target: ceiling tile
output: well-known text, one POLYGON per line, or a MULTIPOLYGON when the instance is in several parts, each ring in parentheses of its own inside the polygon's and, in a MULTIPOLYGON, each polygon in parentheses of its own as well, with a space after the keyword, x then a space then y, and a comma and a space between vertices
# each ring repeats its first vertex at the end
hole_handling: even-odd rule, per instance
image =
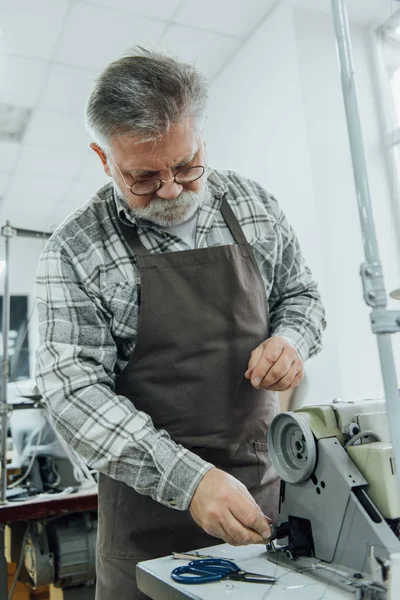
POLYGON ((48 67, 48 63, 37 59, 31 59, 19 57, 0 55, 0 79, 1 83, 0 92, 0 101, 6 103, 19 106, 30 107, 35 106, 46 78, 46 74, 48 67))
POLYGON ((87 155, 86 148, 74 149, 62 146, 57 149, 24 145, 15 168, 16 174, 24 175, 29 178, 32 174, 50 177, 59 177, 67 179, 80 173, 83 168, 87 155))
POLYGON ((186 25, 198 26, 211 31, 239 36, 246 37, 256 25, 260 23, 271 7, 277 0, 232 0, 201 0, 201 11, 197 0, 186 0, 185 2, 174 18, 174 21, 186 25))
POLYGON ((31 146, 42 147, 75 149, 77 152, 81 152, 82 148, 86 148, 90 142, 90 138, 85 129, 83 121, 83 117, 42 110, 35 110, 24 137, 24 143, 31 146))
POLYGON ((166 51, 171 53, 181 59, 190 62, 195 63, 196 67, 209 78, 216 73, 219 69, 242 43, 241 40, 212 33, 204 32, 177 25, 171 25, 162 40, 162 46, 164 46, 166 51))
POLYGON ((62 27, 69 4, 66 0, 16 0, 0 3, 0 22, 1 26, 0 47, 0 53, 15 54, 32 58, 50 59, 62 27))
POLYGON ((16 162, 18 153, 21 147, 20 143, 12 142, 0 142, 0 173, 8 173, 12 171, 16 162))
POLYGON ((69 16, 57 51, 55 61, 83 67, 104 68, 109 62, 118 58, 127 52, 127 50, 135 44, 156 44, 165 26, 163 22, 129 15, 126 12, 84 4, 78 4, 73 7, 69 16))
POLYGON ((85 69, 80 69, 72 67, 57 65, 53 65, 51 69, 38 106, 43 109, 56 110, 61 112, 78 113, 82 116, 84 112, 84 108, 86 100, 91 90, 94 80, 99 74, 99 70, 85 69))
POLYGON ((157 19, 170 20, 182 0, 148 0, 144 2, 141 0, 91 0, 91 3, 96 5, 118 9, 122 9, 140 15, 157 19))

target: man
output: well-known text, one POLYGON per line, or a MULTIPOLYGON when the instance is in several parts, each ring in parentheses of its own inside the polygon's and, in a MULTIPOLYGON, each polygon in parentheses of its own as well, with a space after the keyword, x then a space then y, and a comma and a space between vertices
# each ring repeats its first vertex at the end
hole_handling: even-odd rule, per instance
POLYGON ((278 481, 268 456, 267 437, 270 422, 278 410, 276 391, 294 388, 303 376, 303 362, 318 351, 325 322, 319 293, 303 260, 297 240, 275 200, 257 184, 231 172, 215 172, 207 166, 202 129, 205 120, 207 93, 205 81, 192 67, 162 55, 139 49, 137 53, 112 63, 98 80, 86 105, 86 125, 95 142, 91 144, 111 180, 90 201, 68 218, 56 231, 42 254, 37 280, 41 343, 38 353, 37 383, 49 406, 56 428, 91 467, 100 471, 97 576, 97 600, 127 600, 144 598, 135 585, 135 565, 140 560, 218 543, 221 539, 232 544, 264 543, 270 536, 269 522, 277 515, 278 481))

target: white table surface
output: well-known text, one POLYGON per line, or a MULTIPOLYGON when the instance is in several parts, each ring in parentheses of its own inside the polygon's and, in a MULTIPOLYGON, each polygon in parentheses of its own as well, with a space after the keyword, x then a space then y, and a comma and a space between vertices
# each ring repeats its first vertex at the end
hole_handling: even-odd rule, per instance
POLYGON ((268 561, 265 546, 255 545, 240 547, 233 547, 227 544, 200 549, 203 554, 233 559, 243 570, 270 575, 278 578, 278 582, 273 585, 239 582, 226 580, 207 584, 187 585, 177 584, 170 578, 171 571, 176 567, 185 564, 189 561, 175 560, 170 556, 142 562, 138 564, 137 573, 139 588, 153 600, 178 600, 184 598, 195 600, 306 600, 343 600, 354 599, 354 595, 320 582, 305 574, 297 573, 276 565, 268 561))

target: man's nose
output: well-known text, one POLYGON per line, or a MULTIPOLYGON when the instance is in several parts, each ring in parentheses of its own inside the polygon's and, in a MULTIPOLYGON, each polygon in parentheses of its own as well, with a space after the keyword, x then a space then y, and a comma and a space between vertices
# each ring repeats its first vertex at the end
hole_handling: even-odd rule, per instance
POLYGON ((162 199, 171 200, 177 198, 180 194, 183 188, 181 184, 177 184, 172 178, 168 180, 164 180, 161 188, 157 192, 157 196, 162 199))

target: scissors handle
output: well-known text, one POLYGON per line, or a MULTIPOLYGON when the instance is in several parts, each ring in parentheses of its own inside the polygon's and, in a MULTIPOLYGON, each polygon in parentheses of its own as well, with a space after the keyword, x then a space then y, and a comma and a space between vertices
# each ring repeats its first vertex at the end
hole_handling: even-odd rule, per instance
POLYGON ((223 579, 230 579, 248 582, 274 584, 277 580, 276 578, 261 574, 246 572, 242 570, 232 561, 225 559, 201 559, 192 561, 186 565, 174 569, 171 574, 172 579, 178 583, 191 584, 199 584, 213 582, 223 579))
POLYGON ((207 583, 221 580, 239 572, 239 567, 232 561, 224 559, 212 558, 208 559, 200 559, 192 561, 186 565, 174 569, 171 574, 172 579, 177 582, 187 584, 196 584, 207 583))

